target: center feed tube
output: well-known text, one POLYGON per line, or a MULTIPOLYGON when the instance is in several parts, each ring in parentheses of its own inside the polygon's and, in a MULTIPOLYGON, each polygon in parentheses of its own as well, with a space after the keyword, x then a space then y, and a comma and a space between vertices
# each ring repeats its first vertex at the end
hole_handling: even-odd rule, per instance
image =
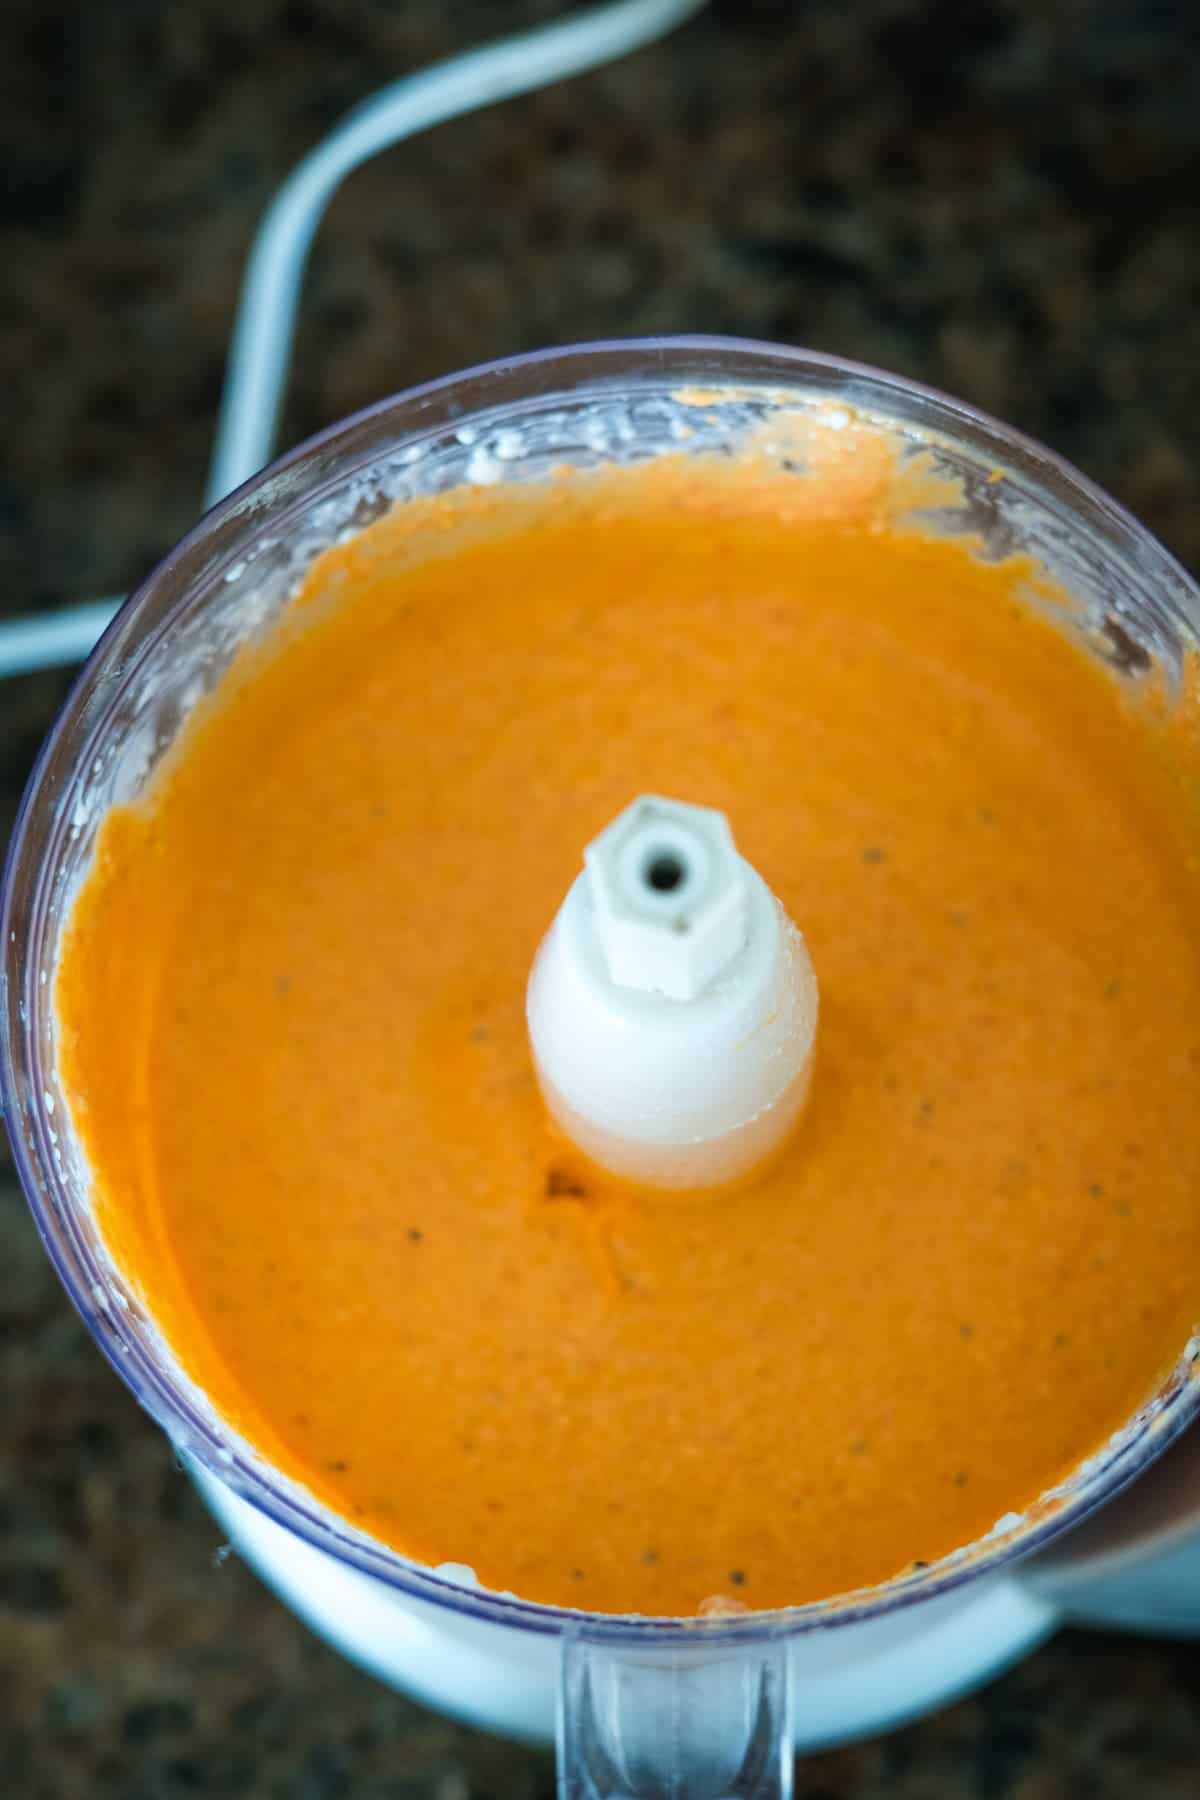
POLYGON ((624 809, 584 850, 584 871, 573 883, 533 961, 525 999, 531 1056, 548 1111, 574 1147, 611 1174, 662 1194, 705 1191, 715 1204, 768 1165, 794 1133, 808 1094, 817 1028, 818 983, 803 937, 756 871, 738 852, 728 818, 717 809, 645 793, 624 809))
POLYGON ((776 1625, 744 1642, 703 1644, 704 1625, 697 1623, 697 1645, 639 1648, 583 1625, 563 1637, 557 1725, 558 1800, 792 1800, 794 1753, 788 1635, 776 1625))

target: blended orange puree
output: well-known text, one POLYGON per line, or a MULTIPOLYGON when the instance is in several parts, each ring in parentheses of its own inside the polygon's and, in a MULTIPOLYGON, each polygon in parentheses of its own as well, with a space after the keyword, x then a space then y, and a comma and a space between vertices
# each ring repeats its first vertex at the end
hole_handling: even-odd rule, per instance
POLYGON ((89 1158, 105 1240, 188 1371, 253 1445, 353 1523, 425 1563, 469 1563, 484 1584, 544 1602, 665 1613, 800 1602, 876 1582, 973 1540, 1065 1476, 1151 1395, 1200 1318, 1200 975, 1194 733, 1049 622, 1026 597, 1037 572, 905 519, 891 454, 865 436, 808 478, 766 462, 688 458, 408 503, 318 559, 273 640, 246 653, 191 720, 140 802, 108 816, 62 944, 57 984, 64 1086, 89 1158), (799 1135, 781 1164, 737 1196, 660 1197, 623 1191, 576 1160, 543 1120, 523 1021, 527 970, 590 839, 643 790, 724 808, 747 855, 805 933, 822 989, 815 1086, 799 1135))

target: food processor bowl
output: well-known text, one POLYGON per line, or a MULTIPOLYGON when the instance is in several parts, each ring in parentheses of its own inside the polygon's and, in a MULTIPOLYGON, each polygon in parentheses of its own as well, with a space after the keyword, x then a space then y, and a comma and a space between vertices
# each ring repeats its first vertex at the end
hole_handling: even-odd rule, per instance
POLYGON ((437 1705, 495 1729, 537 1738, 557 1726, 563 1794, 786 1795, 794 1750, 882 1728, 974 1683, 1045 1635, 1060 1616, 1052 1584, 1015 1576, 1017 1562, 1047 1548, 1143 1471, 1189 1424, 1200 1400, 1190 1345, 1162 1387, 1116 1437, 1027 1515, 1001 1520, 983 1541, 869 1591, 779 1612, 698 1618, 615 1617, 540 1605, 478 1587, 463 1570, 423 1568, 356 1530, 279 1472, 222 1419, 176 1360, 146 1305, 110 1260, 91 1213, 88 1170, 59 1081, 53 991, 59 935, 108 807, 137 797, 195 706, 246 642, 268 632, 319 552, 405 500, 470 484, 537 481, 560 467, 639 462, 667 453, 802 450, 806 433, 862 418, 894 434, 904 454, 954 487, 938 526, 973 537, 982 556, 1027 552, 1072 599, 1054 623, 1172 704, 1200 626, 1200 591, 1136 520, 1051 453, 963 404, 898 378, 819 354, 719 338, 595 344, 515 358, 448 377, 374 406, 298 447, 212 509, 126 603, 83 669, 35 766, 12 838, 0 901, 0 1092, 21 1181, 50 1258, 102 1351, 173 1442, 235 1544, 306 1620, 359 1662, 437 1705))

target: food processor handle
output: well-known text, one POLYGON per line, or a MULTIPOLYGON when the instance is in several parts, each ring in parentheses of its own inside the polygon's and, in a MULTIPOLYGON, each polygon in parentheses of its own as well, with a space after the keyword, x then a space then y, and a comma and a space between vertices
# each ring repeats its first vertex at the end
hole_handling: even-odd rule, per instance
POLYGON ((660 1649, 583 1628, 564 1637, 558 1711, 558 1800, 792 1800, 794 1765, 788 1639, 779 1631, 748 1631, 744 1640, 704 1642, 705 1625, 697 1623, 697 1646, 663 1645, 660 1649))
POLYGON ((1062 1599, 1068 1623, 1145 1634, 1200 1638, 1200 1527, 1173 1548, 1098 1573, 1062 1599))
POLYGON ((1200 1638, 1200 1429, 1192 1427, 1151 1467, 1105 1508, 1049 1551, 1022 1566, 1021 1578, 1052 1604, 1063 1623, 1150 1634, 1200 1638))

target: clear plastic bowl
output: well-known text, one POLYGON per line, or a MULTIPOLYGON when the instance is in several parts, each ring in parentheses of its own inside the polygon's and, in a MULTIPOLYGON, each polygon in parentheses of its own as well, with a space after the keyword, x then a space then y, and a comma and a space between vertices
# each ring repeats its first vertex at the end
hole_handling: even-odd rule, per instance
MULTIPOLYGON (((516 358, 456 375, 378 404, 302 445, 210 511, 123 607, 82 671, 36 763, 9 849, 0 903, 0 1091, 21 1181, 50 1258, 90 1330, 123 1379, 205 1481, 249 1503, 289 1535, 431 1617, 497 1629, 516 1654, 517 1635, 561 1636, 569 1651, 562 1687, 563 1756, 593 1781, 600 1687, 608 1694, 605 1730, 642 1747, 620 1776, 631 1793, 656 1756, 643 1740, 671 1694, 679 1771, 714 1768, 715 1741, 782 1742, 788 1731, 786 1689, 771 1658, 795 1639, 917 1606, 1051 1541, 1140 1472, 1190 1421, 1200 1400, 1189 1347, 1157 1396, 1034 1517, 1012 1521, 969 1550, 871 1591, 783 1612, 705 1621, 594 1616, 523 1602, 418 1566, 352 1529, 265 1462, 219 1418, 172 1357, 147 1314, 108 1260, 89 1213, 87 1175, 57 1083, 52 989, 58 933, 107 806, 137 794, 200 694, 215 684, 241 642, 269 628, 316 553, 397 501, 464 483, 536 479, 554 465, 643 460, 666 450, 732 448, 747 430, 841 407, 884 421, 958 481, 965 500, 945 526, 979 533, 988 554, 1028 550, 1072 593, 1079 608, 1057 621, 1138 681, 1153 674, 1175 693, 1183 654, 1200 632, 1200 592, 1138 522, 1057 457, 964 404, 888 375, 821 355, 738 341, 694 338, 598 344, 516 358), (695 1673, 696 1657, 720 1659, 719 1701, 695 1673), (685 1668, 693 1668, 693 1704, 678 1701, 685 1668), (704 390, 704 407, 684 403, 681 390, 704 390)), ((745 1756, 722 1773, 725 1793, 782 1793, 782 1761, 745 1756)))

